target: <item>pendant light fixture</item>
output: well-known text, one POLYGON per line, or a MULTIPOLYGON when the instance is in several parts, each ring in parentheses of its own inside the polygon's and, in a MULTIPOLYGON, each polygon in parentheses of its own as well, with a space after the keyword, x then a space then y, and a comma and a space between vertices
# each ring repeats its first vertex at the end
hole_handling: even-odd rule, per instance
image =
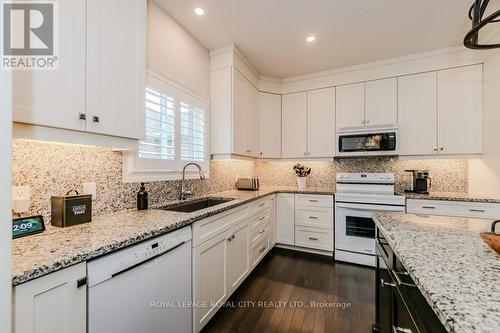
POLYGON ((485 49, 500 48, 500 43, 490 44, 479 44, 479 33, 481 29, 489 23, 493 23, 500 22, 500 10, 497 11, 489 15, 483 19, 483 16, 489 3, 489 0, 475 0, 469 11, 469 17, 472 22, 472 28, 466 35, 464 39, 464 44, 467 48, 474 49, 485 49))

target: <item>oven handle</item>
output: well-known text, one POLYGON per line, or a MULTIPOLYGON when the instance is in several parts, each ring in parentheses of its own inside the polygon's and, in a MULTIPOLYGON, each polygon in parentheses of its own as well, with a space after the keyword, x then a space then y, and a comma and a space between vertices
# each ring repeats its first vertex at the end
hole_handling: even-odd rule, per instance
POLYGON ((382 205, 364 204, 354 203, 336 202, 335 205, 339 208, 347 208, 355 210, 366 211, 387 211, 400 212, 404 212, 405 209, 404 206, 388 205, 382 205))

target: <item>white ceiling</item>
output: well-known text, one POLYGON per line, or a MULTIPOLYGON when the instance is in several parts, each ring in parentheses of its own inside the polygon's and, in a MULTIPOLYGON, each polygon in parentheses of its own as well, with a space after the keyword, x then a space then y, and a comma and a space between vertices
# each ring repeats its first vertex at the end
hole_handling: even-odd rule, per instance
POLYGON ((347 66, 452 46, 460 45, 466 32, 471 25, 466 13, 474 0, 154 0, 209 50, 235 43, 247 57, 260 74, 281 78, 347 66), (313 45, 307 45, 305 38, 310 34, 316 34, 317 40, 313 45), (194 14, 194 7, 202 7, 205 11, 205 16, 199 17, 194 14))

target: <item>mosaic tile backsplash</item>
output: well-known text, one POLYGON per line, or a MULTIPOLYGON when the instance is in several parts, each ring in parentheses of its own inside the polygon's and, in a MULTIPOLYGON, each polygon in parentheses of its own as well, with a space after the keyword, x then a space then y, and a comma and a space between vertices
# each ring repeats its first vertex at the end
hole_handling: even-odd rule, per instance
MULTIPOLYGON (((17 186, 26 185, 31 187, 31 207, 27 215, 41 214, 47 217, 50 215, 50 196, 61 195, 72 189, 81 190, 83 182, 95 182, 97 187, 97 195, 93 205, 94 216, 136 207, 136 194, 139 188, 139 183, 122 183, 122 156, 120 152, 105 148, 28 141, 23 140, 13 140, 13 185, 17 186)), ((428 169, 433 180, 432 190, 439 192, 467 192, 467 160, 461 160, 398 160, 392 161, 388 158, 354 158, 334 160, 335 162, 322 161, 301 162, 313 169, 308 179, 308 186, 333 188, 335 184, 335 173, 340 172, 392 172, 396 175, 397 190, 403 190, 403 177, 405 169, 428 169)), ((188 181, 187 186, 191 186, 196 196, 233 189, 237 176, 259 176, 261 186, 296 186, 296 179, 292 167, 295 162, 272 162, 260 161, 256 162, 235 160, 219 161, 212 161, 210 178, 203 181, 197 180, 188 181)), ((180 181, 166 181, 162 182, 146 183, 151 205, 177 199, 180 181)))

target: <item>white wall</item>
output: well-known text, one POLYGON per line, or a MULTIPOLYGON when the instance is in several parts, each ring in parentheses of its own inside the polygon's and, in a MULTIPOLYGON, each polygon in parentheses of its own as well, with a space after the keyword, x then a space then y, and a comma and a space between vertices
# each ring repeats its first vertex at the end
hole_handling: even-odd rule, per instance
POLYGON ((500 51, 492 57, 485 61, 483 69, 484 73, 483 101, 484 115, 484 152, 481 159, 469 160, 469 191, 472 195, 492 197, 500 198, 500 51))
POLYGON ((207 99, 209 98, 209 52, 180 25, 175 21, 162 9, 157 4, 150 0, 148 4, 147 66, 151 69, 160 73, 170 80, 175 82, 207 99))
POLYGON ((0 172, 0 222, 0 261, 0 332, 11 332, 11 275, 10 271, 11 253, 11 224, 8 222, 11 221, 11 159, 12 116, 11 103, 11 80, 10 73, 4 70, 0 70, 0 172))

